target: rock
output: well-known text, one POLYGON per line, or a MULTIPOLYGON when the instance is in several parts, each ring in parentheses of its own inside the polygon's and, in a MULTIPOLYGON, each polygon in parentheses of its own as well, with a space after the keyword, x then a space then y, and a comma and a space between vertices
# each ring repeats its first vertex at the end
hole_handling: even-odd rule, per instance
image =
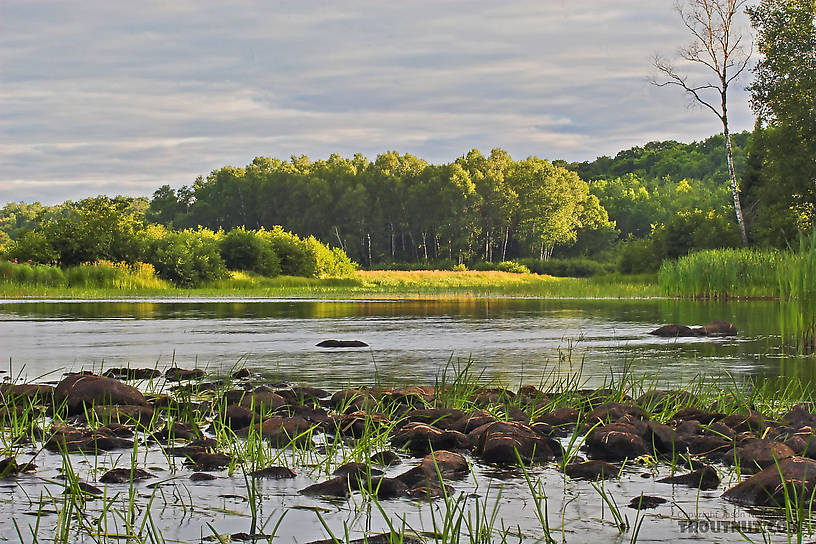
POLYGON ((166 423, 164 427, 153 435, 156 440, 160 440, 167 441, 179 439, 184 440, 189 440, 202 437, 201 430, 193 423, 176 421, 166 423))
POLYGON ((522 461, 527 462, 534 460, 549 460, 562 457, 562 450, 560 444, 552 438, 539 435, 528 426, 519 422, 495 422, 488 425, 480 437, 476 451, 486 463, 519 464, 519 455, 522 461))
POLYGON ((686 446, 682 439, 667 425, 654 421, 646 421, 646 431, 644 437, 647 443, 652 445, 655 452, 669 454, 673 454, 685 452, 686 446))
POLYGON ((298 492, 305 495, 320 495, 336 497, 349 497, 352 490, 351 488, 353 485, 350 478, 346 476, 337 476, 328 480, 311 485, 298 492))
POLYGON ((234 431, 248 427, 252 424, 253 421, 260 418, 252 411, 246 408, 233 404, 229 404, 219 416, 223 424, 234 431))
POLYGON ((682 485, 705 490, 710 490, 715 489, 719 486, 720 480, 716 470, 708 465, 701 468, 685 474, 667 477, 657 480, 660 483, 667 483, 675 485, 682 485))
POLYGON ((465 435, 457 431, 443 430, 429 424, 413 422, 407 424, 395 432, 391 439, 392 446, 396 448, 406 448, 416 456, 425 455, 433 451, 466 448, 469 442, 465 435))
POLYGON ((147 406, 148 404, 144 396, 135 388, 111 378, 92 375, 76 374, 65 378, 54 388, 54 400, 57 405, 65 404, 70 414, 83 413, 85 408, 91 409, 96 405, 126 405, 147 406))
POLYGON ((139 481, 155 477, 155 476, 142 469, 138 468, 128 469, 130 468, 116 468, 108 471, 98 480, 103 483, 128 483, 132 481, 139 481))
POLYGON ((627 506, 630 508, 641 510, 655 508, 660 505, 668 502, 668 500, 660 497, 641 495, 641 496, 633 498, 627 506))
POLYGON ((795 453, 792 449, 783 443, 765 439, 750 438, 745 440, 734 450, 733 455, 727 455, 723 456, 723 461, 729 464, 739 463, 741 470, 745 472, 751 472, 768 467, 785 458, 794 457, 795 453))
POLYGON ((41 404, 51 400, 54 391, 54 387, 46 385, 28 384, 11 384, 5 383, 0 385, 0 396, 4 403, 23 406, 28 406, 31 404, 41 404))
POLYGON ((801 457, 791 457, 779 461, 777 464, 766 468, 727 490, 722 496, 726 500, 743 505, 785 507, 785 491, 792 500, 797 496, 799 503, 795 506, 802 511, 810 511, 816 487, 816 461, 801 457))
POLYGON ((259 391, 249 392, 241 390, 232 390, 225 393, 225 400, 228 405, 236 405, 259 414, 264 414, 270 411, 274 411, 288 404, 282 396, 270 391, 259 391))
MULTIPOLYGON (((85 494, 90 495, 99 496, 103 494, 102 490, 90 484, 80 481, 76 481, 76 488, 81 492, 85 494)), ((66 485, 65 492, 64 490, 63 494, 69 494, 73 492, 70 485, 66 485)))
POLYGON ((675 422, 685 421, 689 421, 693 420, 698 422, 699 424, 708 425, 715 421, 718 421, 726 417, 725 414, 717 412, 709 412, 693 407, 689 407, 678 410, 672 417, 671 420, 675 422))
POLYGON ((550 413, 541 415, 536 419, 536 423, 543 423, 551 426, 551 434, 558 436, 567 436, 575 430, 581 414, 575 408, 561 408, 550 413))
POLYGON ((318 347, 331 348, 338 348, 361 347, 368 347, 367 343, 357 340, 337 340, 331 339, 322 341, 315 345, 318 347))
POLYGON ((11 457, 0 460, 0 479, 1 479, 16 475, 20 470, 20 468, 16 462, 16 458, 11 457))
POLYGON ((470 473, 470 468, 465 457, 458 453, 442 450, 426 456, 419 465, 412 468, 396 477, 411 488, 419 486, 431 487, 440 485, 439 478, 459 479, 470 473))
POLYGON ((748 415, 738 414, 731 414, 722 419, 721 422, 731 428, 737 433, 748 432, 761 433, 765 426, 764 423, 764 417, 757 412, 751 411, 748 415))
POLYGON ((809 427, 816 430, 816 416, 811 411, 812 407, 806 404, 797 404, 785 415, 782 417, 782 421, 786 423, 796 430, 801 429, 804 427, 809 427))
POLYGON ((417 422, 432 425, 438 429, 447 430, 451 429, 461 432, 465 425, 466 418, 465 413, 460 410, 447 408, 431 408, 427 409, 419 409, 410 411, 406 415, 407 422, 417 422))
POLYGON ((104 372, 103 376, 111 378, 115 378, 129 380, 151 380, 162 376, 161 371, 151 368, 132 368, 123 367, 119 368, 111 368, 104 372))
POLYGON ((141 423, 145 424, 151 421, 154 415, 154 411, 152 407, 148 405, 144 406, 136 405, 101 405, 94 407, 94 411, 98 419, 105 423, 113 422, 116 423, 141 423))
POLYGON ((617 421, 621 418, 628 415, 635 419, 642 420, 648 419, 648 414, 640 407, 633 405, 614 402, 608 402, 595 407, 586 417, 586 425, 587 429, 599 422, 603 424, 617 421))
POLYGON ((195 472, 190 475, 189 479, 194 482, 209 481, 217 479, 218 478, 214 475, 203 472, 195 472))
MULTIPOLYGON (((296 444, 300 445, 309 443, 312 440, 309 432, 313 425, 301 417, 289 417, 273 416, 264 420, 260 427, 260 432, 261 436, 279 446, 287 446, 291 444, 296 444)), ((244 435, 250 429, 243 429, 238 434, 244 435)))
POLYGON ((650 446, 633 426, 622 424, 612 424, 607 426, 599 427, 590 432, 586 437, 585 443, 588 449, 591 458, 609 461, 621 461, 625 459, 632 459, 652 452, 650 446))
POLYGON ((246 368, 242 368, 238 370, 234 372, 233 372, 231 377, 234 379, 243 379, 247 378, 251 376, 251 372, 246 368))
POLYGON ((251 472, 250 475, 255 478, 284 479, 296 478, 296 473, 292 470, 286 467, 280 466, 271 466, 251 472))
POLYGON ((167 381, 187 381, 202 378, 205 374, 204 370, 200 369, 183 369, 176 367, 172 367, 167 369, 164 376, 167 381))
POLYGON ((386 449, 385 451, 378 452, 373 454, 368 458, 371 463, 383 466, 389 466, 401 464, 402 461, 399 456, 395 453, 386 449))
POLYGON ((189 464, 193 465, 195 471, 208 471, 213 470, 227 466, 232 462, 232 458, 226 454, 218 453, 212 453, 199 451, 197 452, 191 452, 188 456, 189 464))
POLYGON ((341 416, 337 422, 338 432, 343 436, 355 438, 359 438, 373 430, 372 425, 376 428, 390 427, 391 423, 387 417, 381 414, 371 413, 367 413, 360 411, 356 411, 351 413, 341 416))
POLYGON ((361 476, 365 477, 368 476, 379 476, 384 473, 380 470, 372 467, 366 463, 356 462, 349 462, 351 463, 346 463, 338 467, 332 474, 334 476, 350 476, 354 477, 361 476))
POLYGON ((706 325, 694 329, 695 333, 702 336, 716 337, 729 336, 736 336, 738 332, 736 328, 732 323, 722 320, 716 320, 706 325))
POLYGON ((649 332, 648 334, 663 337, 673 338, 682 337, 693 337, 698 335, 693 329, 687 326, 679 324, 668 324, 659 327, 649 332))
POLYGON ((620 472, 620 468, 607 462, 598 460, 585 461, 587 462, 573 463, 569 464, 564 467, 564 473, 573 479, 592 480, 617 478, 620 472))

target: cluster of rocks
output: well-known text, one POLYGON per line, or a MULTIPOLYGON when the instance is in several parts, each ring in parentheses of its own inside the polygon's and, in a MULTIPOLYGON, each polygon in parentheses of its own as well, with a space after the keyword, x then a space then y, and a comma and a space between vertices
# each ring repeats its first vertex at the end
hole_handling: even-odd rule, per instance
MULTIPOLYGON (((111 377, 74 373, 55 385, 0 385, 7 411, 37 404, 52 414, 61 413, 66 419, 38 433, 48 451, 89 453, 132 448, 137 422, 149 442, 160 443, 168 454, 186 459, 196 481, 208 479, 207 473, 242 461, 220 450, 217 441, 206 436, 225 427, 240 437, 255 433, 281 447, 312 444, 312 436, 320 431, 352 443, 373 430, 388 436, 392 449, 374 453, 367 462, 342 465, 330 478, 301 490, 304 494, 345 497, 358 490, 385 499, 400 497, 433 498, 451 491, 449 482, 470 474, 467 455, 484 463, 502 465, 559 460, 558 466, 572 479, 619 478, 623 463, 645 455, 685 468, 686 472, 658 480, 669 484, 716 490, 720 484, 717 465, 738 465, 741 473, 753 475, 724 492, 723 498, 744 505, 779 506, 786 496, 811 497, 816 486, 816 418, 812 406, 800 404, 776 421, 754 410, 730 414, 698 409, 701 403, 687 392, 652 391, 635 400, 616 390, 579 390, 567 400, 552 399, 535 387, 525 386, 515 392, 501 388, 478 388, 468 393, 474 408, 466 411, 448 407, 451 393, 430 387, 356 388, 334 392, 306 386, 249 386, 228 390, 209 402, 182 401, 165 395, 147 396, 132 386, 111 377), (208 429, 173 418, 163 421, 164 410, 175 408, 208 416, 208 429), (384 469, 402 461, 396 450, 419 460, 397 476, 385 476, 384 469), (582 451, 565 451, 559 439, 576 434, 582 451), (683 406, 662 423, 651 418, 652 413, 664 413, 670 406, 683 406), (105 425, 87 426, 90 415, 105 425)), ((104 483, 152 478, 152 474, 140 469, 114 469, 99 480, 104 483)), ((290 468, 271 466, 252 473, 253 477, 281 479, 296 476, 290 468)), ((0 462, 0 476, 36 469, 33 464, 18 465, 12 458, 0 462)))

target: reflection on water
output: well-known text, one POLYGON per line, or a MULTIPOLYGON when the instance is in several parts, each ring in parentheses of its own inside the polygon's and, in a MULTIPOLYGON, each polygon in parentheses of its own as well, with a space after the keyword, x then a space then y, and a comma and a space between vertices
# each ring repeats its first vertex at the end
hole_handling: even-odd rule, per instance
POLYGON ((643 300, 561 300, 515 299, 418 300, 297 300, 277 299, 100 301, 9 301, 0 303, 0 357, 12 362, 12 372, 32 378, 68 368, 111 366, 167 366, 174 360, 180 365, 225 370, 239 362, 258 372, 284 379, 333 388, 346 383, 397 382, 432 383, 440 368, 450 360, 474 360, 474 368, 487 379, 498 378, 511 385, 580 371, 593 385, 628 366, 636 373, 655 375, 668 382, 684 382, 700 374, 728 372, 737 377, 795 375, 810 379, 810 366, 797 358, 782 357, 777 302, 694 302, 657 299, 643 300), (717 319, 731 320, 741 331, 736 339, 661 339, 645 334, 659 324, 672 322, 699 325, 717 319), (369 349, 324 350, 314 344, 326 338, 358 339, 369 343, 369 349))

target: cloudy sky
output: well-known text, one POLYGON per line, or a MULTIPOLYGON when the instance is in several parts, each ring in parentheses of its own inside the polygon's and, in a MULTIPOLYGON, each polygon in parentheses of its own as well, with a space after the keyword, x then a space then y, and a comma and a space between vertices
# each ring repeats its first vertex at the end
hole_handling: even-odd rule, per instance
MULTIPOLYGON (((0 4, 0 203, 21 200, 53 203, 100 194, 150 195, 161 184, 179 186, 226 164, 244 166, 256 156, 326 158, 330 153, 375 155, 389 149, 412 153, 433 162, 448 162, 472 149, 506 148, 516 159, 532 155, 550 159, 589 160, 656 139, 699 140, 721 130, 711 112, 690 108, 681 91, 649 86, 650 60, 656 52, 672 55, 687 40, 671 0, 564 0, 486 1, 466 0, 220 1, 2 0, 0 4)), ((753 123, 744 89, 747 79, 736 84, 729 100, 733 130, 750 129, 753 123)))

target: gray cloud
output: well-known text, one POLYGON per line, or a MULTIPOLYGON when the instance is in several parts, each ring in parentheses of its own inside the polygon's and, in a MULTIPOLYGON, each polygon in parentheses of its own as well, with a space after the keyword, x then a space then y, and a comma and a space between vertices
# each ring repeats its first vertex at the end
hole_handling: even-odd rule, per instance
MULTIPOLYGON (((93 0, 79 3, 3 0, 0 13, 0 202, 23 199, 54 202, 102 193, 148 195, 161 184, 181 185, 226 164, 244 165, 257 155, 284 157, 302 153, 319 159, 333 152, 350 155, 359 151, 371 157, 390 148, 412 153, 436 162, 449 161, 473 148, 503 147, 516 157, 535 156, 583 161, 655 139, 701 140, 720 129, 711 113, 686 108, 687 99, 676 90, 655 88, 647 83, 651 56, 658 51, 670 53, 687 40, 668 0, 509 2, 440 1, 384 2, 365 0, 342 2, 108 2, 93 0)), ((731 117, 735 130, 750 128, 753 120, 740 84, 731 96, 731 117)))

